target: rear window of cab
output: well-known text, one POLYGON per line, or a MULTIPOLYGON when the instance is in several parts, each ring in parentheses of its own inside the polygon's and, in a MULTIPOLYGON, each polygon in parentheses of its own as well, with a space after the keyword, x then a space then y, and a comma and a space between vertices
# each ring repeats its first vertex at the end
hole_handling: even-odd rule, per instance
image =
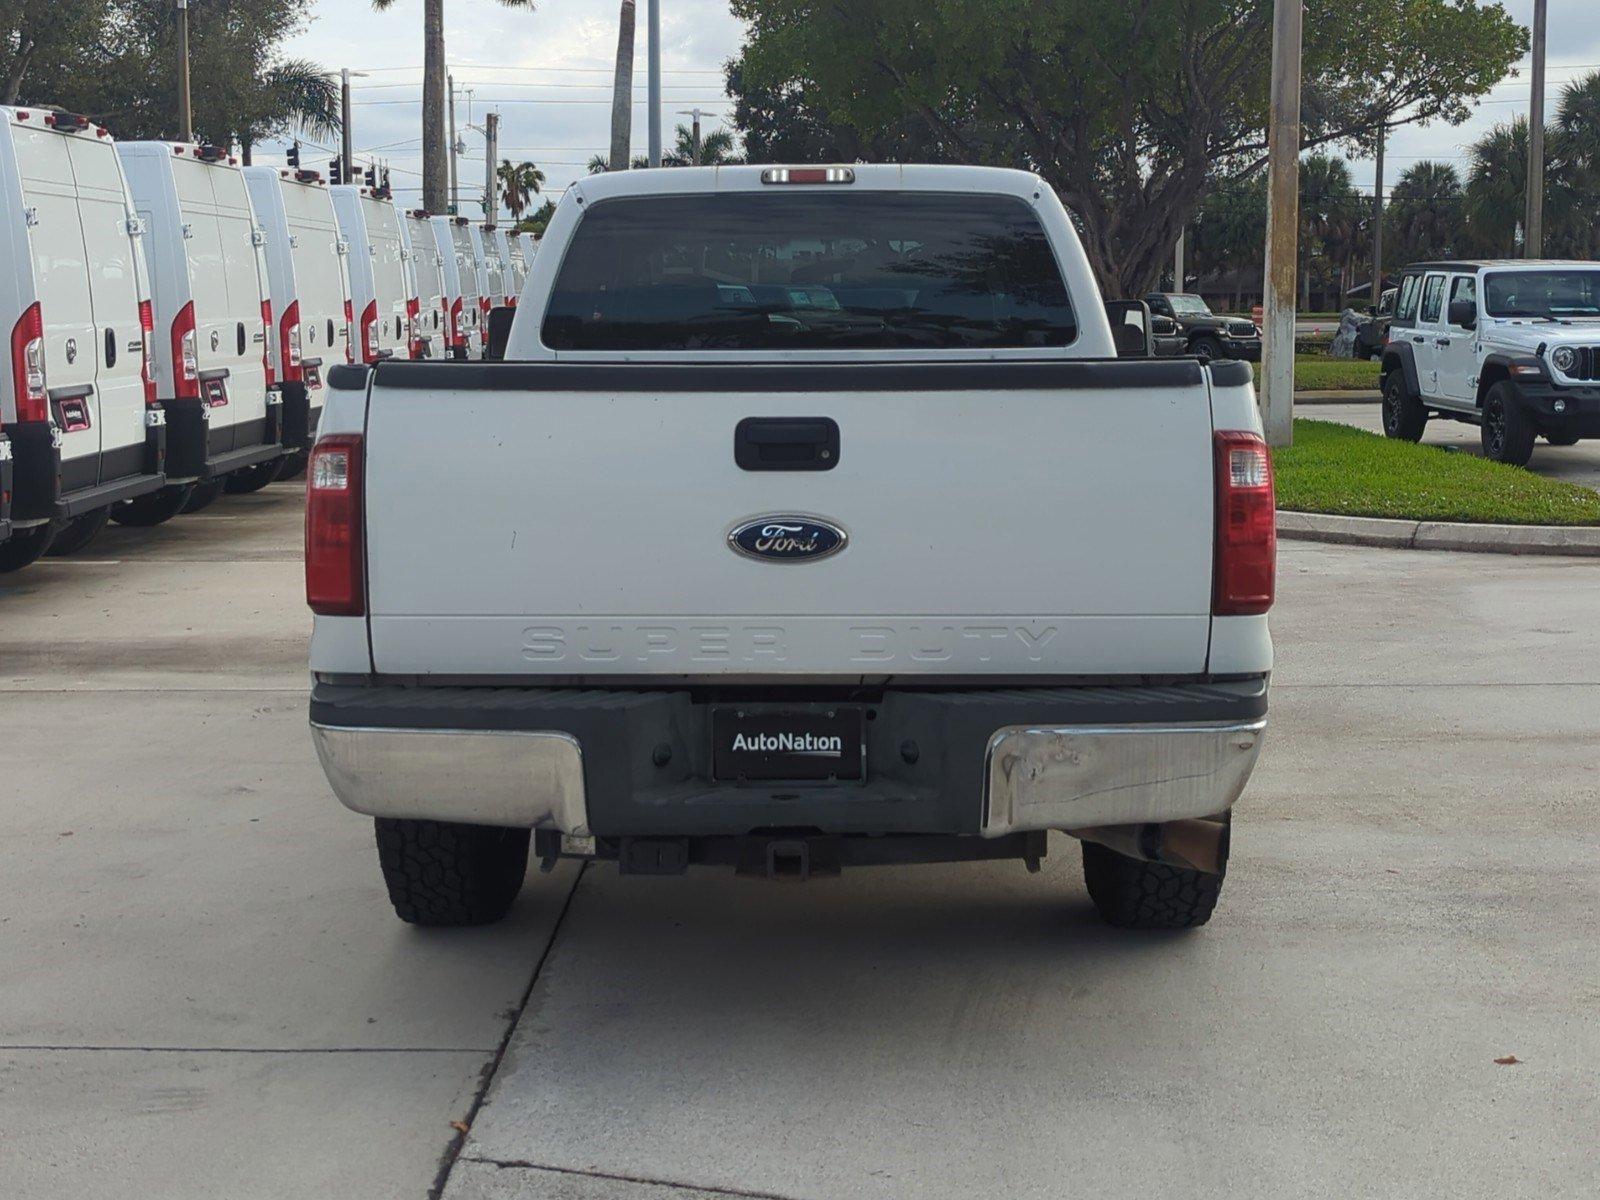
POLYGON ((631 351, 1034 348, 1067 346, 1078 334, 1072 306, 1049 240, 1033 208, 1016 197, 807 189, 798 191, 620 198, 598 202, 584 214, 564 257, 543 322, 542 339, 550 349, 631 351))

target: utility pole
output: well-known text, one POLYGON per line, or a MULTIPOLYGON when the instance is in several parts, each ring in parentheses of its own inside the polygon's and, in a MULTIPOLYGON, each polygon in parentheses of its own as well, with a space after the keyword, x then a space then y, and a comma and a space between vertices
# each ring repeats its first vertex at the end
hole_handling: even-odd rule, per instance
POLYGON ((631 145, 632 90, 636 13, 635 0, 622 0, 620 9, 618 46, 615 66, 613 106, 608 170, 626 170, 630 165, 631 145))
POLYGON ((1179 293, 1184 292, 1185 268, 1186 228, 1180 229, 1176 243, 1174 257, 1174 292, 1179 293))
POLYGON ((352 177, 351 83, 352 71, 348 68, 341 68, 341 156, 344 178, 348 183, 352 177))
POLYGON ((1298 254, 1298 175, 1301 123, 1302 0, 1274 0, 1268 162, 1268 211, 1266 261, 1264 277, 1263 400, 1266 438, 1270 446, 1281 447, 1292 444, 1295 329, 1295 289, 1298 254))
POLYGON ((494 225, 498 223, 498 215, 499 205, 496 168, 498 155, 498 135, 499 113, 491 111, 485 116, 486 165, 485 225, 494 225))
POLYGON ((455 101, 456 92, 452 74, 447 75, 448 101, 448 116, 450 147, 449 158, 449 214, 456 215, 459 207, 459 190, 458 159, 460 148, 457 135, 455 101))
POLYGON ((692 160, 691 165, 701 165, 702 129, 702 110, 697 107, 690 110, 678 110, 678 115, 690 115, 692 119, 692 160))
POLYGON ((648 20, 649 28, 647 93, 648 97, 648 145, 649 165, 654 168, 662 166, 661 74, 660 0, 648 0, 648 20))
POLYGON ((1544 106, 1545 102, 1547 23, 1547 0, 1535 0, 1532 37, 1532 90, 1529 123, 1529 156, 1526 203, 1524 256, 1531 259, 1543 257, 1543 241, 1545 142, 1544 106))
POLYGON ((182 143, 193 142, 192 112, 190 80, 189 25, 188 0, 176 0, 177 18, 177 46, 178 60, 177 71, 178 93, 178 131, 177 140, 182 143))
POLYGON ((1371 307, 1375 313, 1382 297, 1384 274, 1383 264, 1384 246, 1384 234, 1383 229, 1384 207, 1386 128, 1380 121, 1377 139, 1373 215, 1373 267, 1371 291, 1371 307))

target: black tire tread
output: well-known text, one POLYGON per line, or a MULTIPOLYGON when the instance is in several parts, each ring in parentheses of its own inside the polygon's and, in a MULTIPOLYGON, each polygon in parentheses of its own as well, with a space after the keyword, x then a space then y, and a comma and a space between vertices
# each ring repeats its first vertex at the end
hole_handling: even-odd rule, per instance
POLYGON ((1097 843, 1083 842, 1082 847, 1084 874, 1089 894, 1104 922, 1117 928, 1155 930, 1180 930, 1200 927, 1209 920, 1219 898, 1224 877, 1163 864, 1132 859, 1097 843))
POLYGON ((1428 421, 1428 413, 1421 403, 1420 399, 1410 392, 1403 369, 1395 368, 1384 376, 1382 384, 1382 415, 1385 435, 1393 439, 1418 443, 1425 431, 1428 421), (1391 412, 1397 419, 1392 427, 1390 420, 1391 412))
POLYGON ((49 556, 56 557, 71 555, 82 549, 95 539, 108 523, 111 509, 107 506, 73 519, 57 532, 46 552, 49 556))
POLYGON ((382 872, 394 910, 401 920, 420 926, 459 927, 489 924, 502 919, 517 897, 525 877, 531 834, 529 830, 424 820, 376 818, 376 839, 382 872))

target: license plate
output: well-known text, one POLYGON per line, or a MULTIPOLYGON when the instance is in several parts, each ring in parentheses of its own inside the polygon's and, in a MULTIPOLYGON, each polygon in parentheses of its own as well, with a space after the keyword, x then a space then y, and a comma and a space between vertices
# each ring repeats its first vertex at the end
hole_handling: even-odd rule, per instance
POLYGON ((227 406, 228 402, 225 379, 218 378, 202 381, 204 402, 207 407, 227 406))
POLYGON ((321 386, 320 366, 312 365, 303 368, 303 380, 307 388, 314 389, 321 386))
POLYGON ((864 769, 864 709, 859 706, 827 705, 806 708, 716 707, 711 712, 713 778, 720 781, 826 781, 831 779, 861 781, 864 769))

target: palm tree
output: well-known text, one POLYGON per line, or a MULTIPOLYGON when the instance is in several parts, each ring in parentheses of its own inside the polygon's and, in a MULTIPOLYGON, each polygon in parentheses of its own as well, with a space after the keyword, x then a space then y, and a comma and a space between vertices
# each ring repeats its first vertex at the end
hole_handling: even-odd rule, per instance
POLYGON ((1424 160, 1414 164, 1402 173, 1389 194, 1385 215, 1401 263, 1447 258, 1465 252, 1465 237, 1462 183, 1458 171, 1448 163, 1424 160))
MULTIPOLYGON (((424 16, 424 72, 422 105, 423 207, 434 212, 445 212, 448 200, 448 166, 445 123, 445 87, 446 83, 443 0, 423 0, 424 16)), ((534 9, 534 0, 499 0, 506 7, 534 9)), ((376 11, 386 11, 393 5, 394 0, 371 0, 376 11)))
POLYGON ((542 186, 546 181, 545 173, 532 162, 526 161, 516 164, 507 159, 502 161, 495 171, 502 185, 505 204, 514 221, 520 221, 522 214, 532 202, 532 197, 540 193, 542 186))
POLYGON ((702 136, 697 154, 693 130, 681 124, 676 127, 676 143, 672 152, 666 156, 667 165, 680 166, 696 166, 725 164, 737 161, 734 157, 735 141, 733 134, 726 129, 720 128, 702 136))
POLYGON ((330 138, 339 133, 341 126, 339 89, 331 77, 317 65, 306 60, 293 59, 280 62, 262 72, 254 94, 259 100, 240 128, 232 132, 240 145, 242 161, 250 166, 253 143, 294 130, 302 131, 314 137, 330 138))
POLYGON ((1348 254, 1352 228, 1359 219, 1357 210, 1361 202, 1352 182, 1348 165, 1344 160, 1314 153, 1301 162, 1300 177, 1301 259, 1301 305, 1310 308, 1312 258, 1319 248, 1331 259, 1338 253, 1348 254))
POLYGON ((1574 192, 1569 252, 1586 259, 1593 258, 1600 247, 1600 183, 1600 72, 1594 72, 1569 84, 1562 92, 1555 126, 1569 165, 1569 180, 1574 192))
MULTIPOLYGON (((610 168, 607 158, 600 154, 594 154, 587 162, 586 167, 588 174, 595 174, 607 172, 610 168)), ((645 169, 649 167, 648 157, 644 155, 635 155, 630 162, 630 169, 645 169)))

